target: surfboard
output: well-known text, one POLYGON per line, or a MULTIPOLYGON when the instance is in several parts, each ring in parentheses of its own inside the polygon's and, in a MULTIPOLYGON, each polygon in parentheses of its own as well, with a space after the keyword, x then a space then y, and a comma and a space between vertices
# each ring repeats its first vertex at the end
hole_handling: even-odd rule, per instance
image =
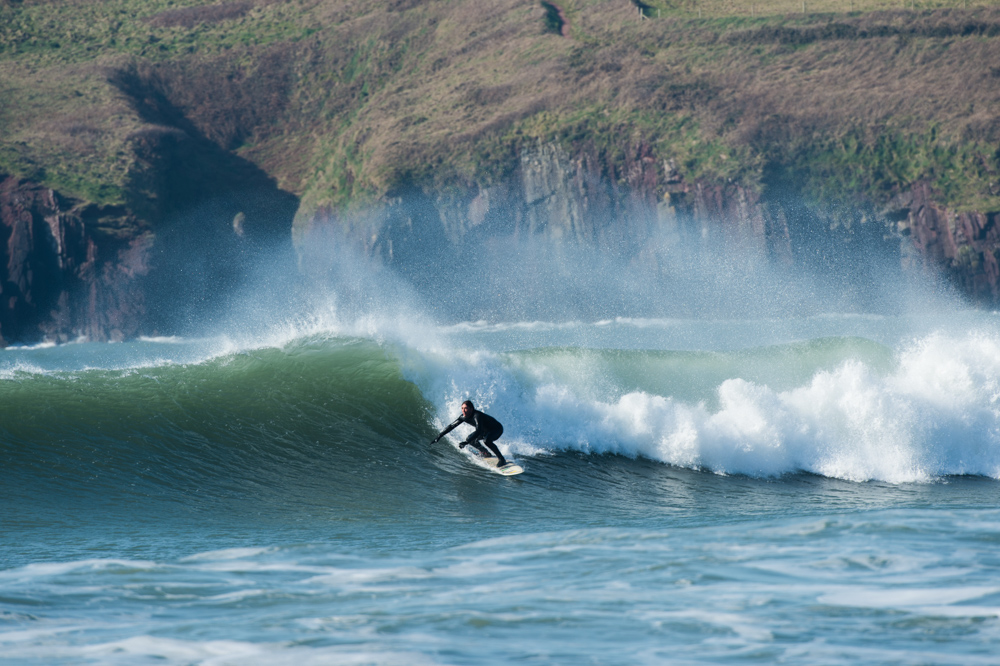
POLYGON ((497 459, 492 457, 482 459, 483 463, 497 473, 508 476, 520 474, 524 471, 520 466, 512 462, 509 462, 502 467, 497 467, 497 459))

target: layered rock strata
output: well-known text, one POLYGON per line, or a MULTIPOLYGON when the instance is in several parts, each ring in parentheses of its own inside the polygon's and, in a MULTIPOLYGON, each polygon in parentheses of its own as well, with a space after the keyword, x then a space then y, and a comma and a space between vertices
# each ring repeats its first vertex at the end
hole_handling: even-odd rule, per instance
POLYGON ((928 183, 918 183, 910 190, 894 199, 887 213, 896 222, 898 233, 909 239, 904 245, 904 260, 908 266, 931 271, 944 270, 965 295, 981 303, 994 306, 1000 301, 1000 212, 956 212, 948 210, 935 202, 932 189, 928 183))
MULTIPOLYGON (((931 186, 920 182, 879 211, 871 205, 835 211, 802 204, 778 186, 750 189, 737 184, 688 181, 671 160, 656 157, 648 146, 635 145, 614 165, 591 151, 571 154, 556 145, 544 144, 524 150, 510 179, 485 187, 474 184, 446 195, 414 189, 386 197, 382 205, 352 216, 321 210, 306 218, 298 216, 294 233, 300 249, 352 245, 417 281, 433 258, 454 258, 456 250, 497 237, 534 237, 591 247, 654 270, 678 244, 692 245, 708 239, 790 266, 808 263, 848 272, 860 254, 906 270, 944 271, 968 297, 992 306, 1000 300, 1000 213, 952 212, 936 203, 931 186)), ((0 226, 3 273, 0 277, 0 345, 14 342, 124 339, 155 328, 171 318, 162 308, 151 317, 150 301, 163 302, 165 293, 185 293, 183 271, 169 264, 187 261, 190 245, 169 238, 190 235, 182 229, 204 226, 200 219, 181 226, 161 239, 125 208, 96 206, 64 197, 50 189, 11 176, 0 178, 0 226)), ((262 256, 242 249, 245 216, 236 203, 219 208, 231 232, 214 234, 205 255, 217 258, 208 274, 215 277, 198 289, 215 291, 240 281, 219 277, 235 270, 244 271, 262 256)), ((263 217, 289 219, 288 200, 263 217)))
POLYGON ((141 225, 126 211, 115 207, 103 208, 63 197, 51 189, 12 177, 0 177, 0 247, 3 272, 0 276, 0 344, 45 339, 64 342, 82 337, 93 340, 119 340, 136 335, 141 328, 145 313, 145 300, 137 281, 148 272, 152 235, 138 230, 141 225), (133 231, 120 235, 114 232, 124 226, 133 231))
POLYGON ((898 262, 901 235, 869 207, 830 212, 802 205, 793 195, 776 188, 751 189, 734 183, 715 183, 686 180, 672 160, 656 158, 648 145, 631 146, 620 163, 608 163, 593 151, 571 155, 557 145, 543 144, 524 151, 512 177, 498 184, 483 187, 473 184, 456 194, 439 195, 413 190, 386 199, 383 205, 359 215, 339 215, 326 211, 297 222, 300 248, 311 234, 335 234, 388 263, 403 267, 413 258, 427 257, 443 246, 455 249, 499 236, 540 237, 554 242, 588 245, 629 261, 657 261, 657 256, 675 243, 718 243, 789 265, 799 261, 821 261, 830 266, 849 261, 853 249, 863 245, 898 262))

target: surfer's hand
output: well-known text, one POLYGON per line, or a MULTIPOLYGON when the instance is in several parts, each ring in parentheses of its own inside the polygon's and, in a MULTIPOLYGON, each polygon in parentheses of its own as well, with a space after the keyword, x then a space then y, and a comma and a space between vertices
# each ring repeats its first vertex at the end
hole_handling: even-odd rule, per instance
POLYGON ((468 442, 463 442, 459 444, 459 448, 461 449, 465 449, 463 448, 468 445, 468 442))

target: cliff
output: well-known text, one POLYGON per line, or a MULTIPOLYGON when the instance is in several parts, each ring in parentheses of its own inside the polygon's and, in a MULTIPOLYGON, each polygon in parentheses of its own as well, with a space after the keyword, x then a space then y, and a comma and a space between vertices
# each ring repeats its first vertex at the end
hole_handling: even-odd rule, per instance
POLYGON ((294 239, 302 252, 352 244, 421 284, 427 261, 493 238, 534 238, 592 249, 660 271, 676 248, 711 238, 787 266, 808 264, 847 274, 860 255, 894 266, 943 272, 975 301, 997 305, 996 211, 1000 211, 1000 90, 992 64, 1000 60, 1000 9, 964 8, 759 16, 696 15, 667 3, 596 2, 444 1, 246 0, 208 5, 196 1, 83 3, 55 0, 0 5, 0 172, 4 173, 2 334, 5 341, 123 338, 145 332, 172 332, 212 311, 262 263, 294 239))
MULTIPOLYGON (((571 154, 556 144, 536 143, 525 148, 510 179, 487 186, 472 184, 463 189, 453 188, 446 194, 413 190, 398 193, 359 215, 325 210, 297 221, 298 248, 310 258, 331 236, 408 274, 414 265, 455 263, 469 250, 473 259, 482 257, 491 240, 535 238, 551 246, 589 247, 628 265, 640 266, 652 276, 664 270, 678 252, 697 252, 699 246, 722 247, 786 267, 797 266, 824 271, 830 280, 845 279, 862 269, 859 264, 874 258, 891 271, 914 269, 913 257, 922 257, 922 267, 937 266, 948 257, 935 257, 915 245, 903 225, 895 222, 901 215, 909 219, 910 211, 900 208, 907 197, 898 197, 895 209, 883 213, 870 204, 832 210, 806 203, 780 184, 755 190, 739 184, 687 179, 672 160, 655 157, 650 147, 640 143, 623 147, 621 161, 607 162, 591 151, 571 154)), ((713 268, 721 280, 726 280, 726 265, 713 268)), ((966 275, 960 266, 955 275, 966 275)))
POLYGON ((66 198, 50 189, 9 176, 0 178, 0 240, 4 259, 0 295, 0 343, 31 341, 41 338, 64 342, 82 337, 94 340, 121 340, 138 332, 146 314, 144 293, 138 281, 149 272, 149 254, 152 238, 148 231, 117 237, 112 229, 135 222, 124 209, 103 207, 66 198))
POLYGON ((895 198, 887 212, 887 218, 897 220, 896 229, 903 238, 904 265, 931 272, 944 271, 962 292, 981 304, 994 307, 1000 300, 1000 227, 1000 212, 957 212, 940 205, 932 187, 927 182, 920 182, 908 191, 895 198))
MULTIPOLYGON (((782 192, 756 191, 740 185, 686 180, 671 161, 654 159, 647 146, 632 146, 623 164, 604 165, 592 154, 571 155, 554 144, 537 144, 525 150, 510 181, 443 194, 416 190, 401 193, 352 216, 323 210, 303 221, 296 232, 300 256, 332 245, 351 245, 417 281, 429 262, 453 263, 464 251, 498 238, 539 238, 555 244, 588 246, 657 274, 680 245, 711 238, 749 254, 792 267, 818 261, 834 273, 853 270, 860 249, 904 270, 943 271, 971 298, 987 305, 998 302, 998 214, 950 211, 936 203, 931 189, 925 182, 898 196, 882 211, 858 208, 829 214, 786 198, 782 192)), ((0 212, 5 238, 6 277, 0 288, 0 329, 4 342, 31 340, 117 340, 158 330, 156 324, 183 310, 195 314, 240 281, 233 275, 263 259, 260 247, 246 240, 240 199, 207 214, 226 223, 207 231, 190 220, 160 234, 133 233, 139 222, 123 208, 105 208, 65 198, 36 184, 8 177, 0 183, 0 212), (163 270, 157 279, 149 280, 150 267, 186 262, 180 277, 163 270), (157 309, 146 305, 150 295, 162 301, 157 309), (129 229, 125 234, 108 233, 108 228, 129 229), (175 302, 168 308, 161 303, 172 295, 175 302)), ((291 221, 291 209, 285 201, 284 219, 291 221)), ((722 279, 727 268, 717 267, 722 279)))

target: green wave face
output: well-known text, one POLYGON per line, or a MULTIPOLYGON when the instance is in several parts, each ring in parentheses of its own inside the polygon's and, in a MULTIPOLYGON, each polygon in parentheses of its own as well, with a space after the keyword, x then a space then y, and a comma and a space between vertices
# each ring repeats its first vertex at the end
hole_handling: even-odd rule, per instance
POLYGON ((401 378, 399 364, 374 342, 352 339, 309 339, 288 347, 234 354, 199 363, 120 371, 98 370, 49 374, 21 374, 0 383, 0 400, 5 406, 0 421, 8 486, 34 496, 45 485, 56 495, 73 492, 94 498, 120 495, 163 498, 186 502, 211 502, 246 493, 304 499, 333 488, 342 500, 360 487, 370 464, 404 466, 393 461, 429 436, 427 406, 414 385, 401 378))

